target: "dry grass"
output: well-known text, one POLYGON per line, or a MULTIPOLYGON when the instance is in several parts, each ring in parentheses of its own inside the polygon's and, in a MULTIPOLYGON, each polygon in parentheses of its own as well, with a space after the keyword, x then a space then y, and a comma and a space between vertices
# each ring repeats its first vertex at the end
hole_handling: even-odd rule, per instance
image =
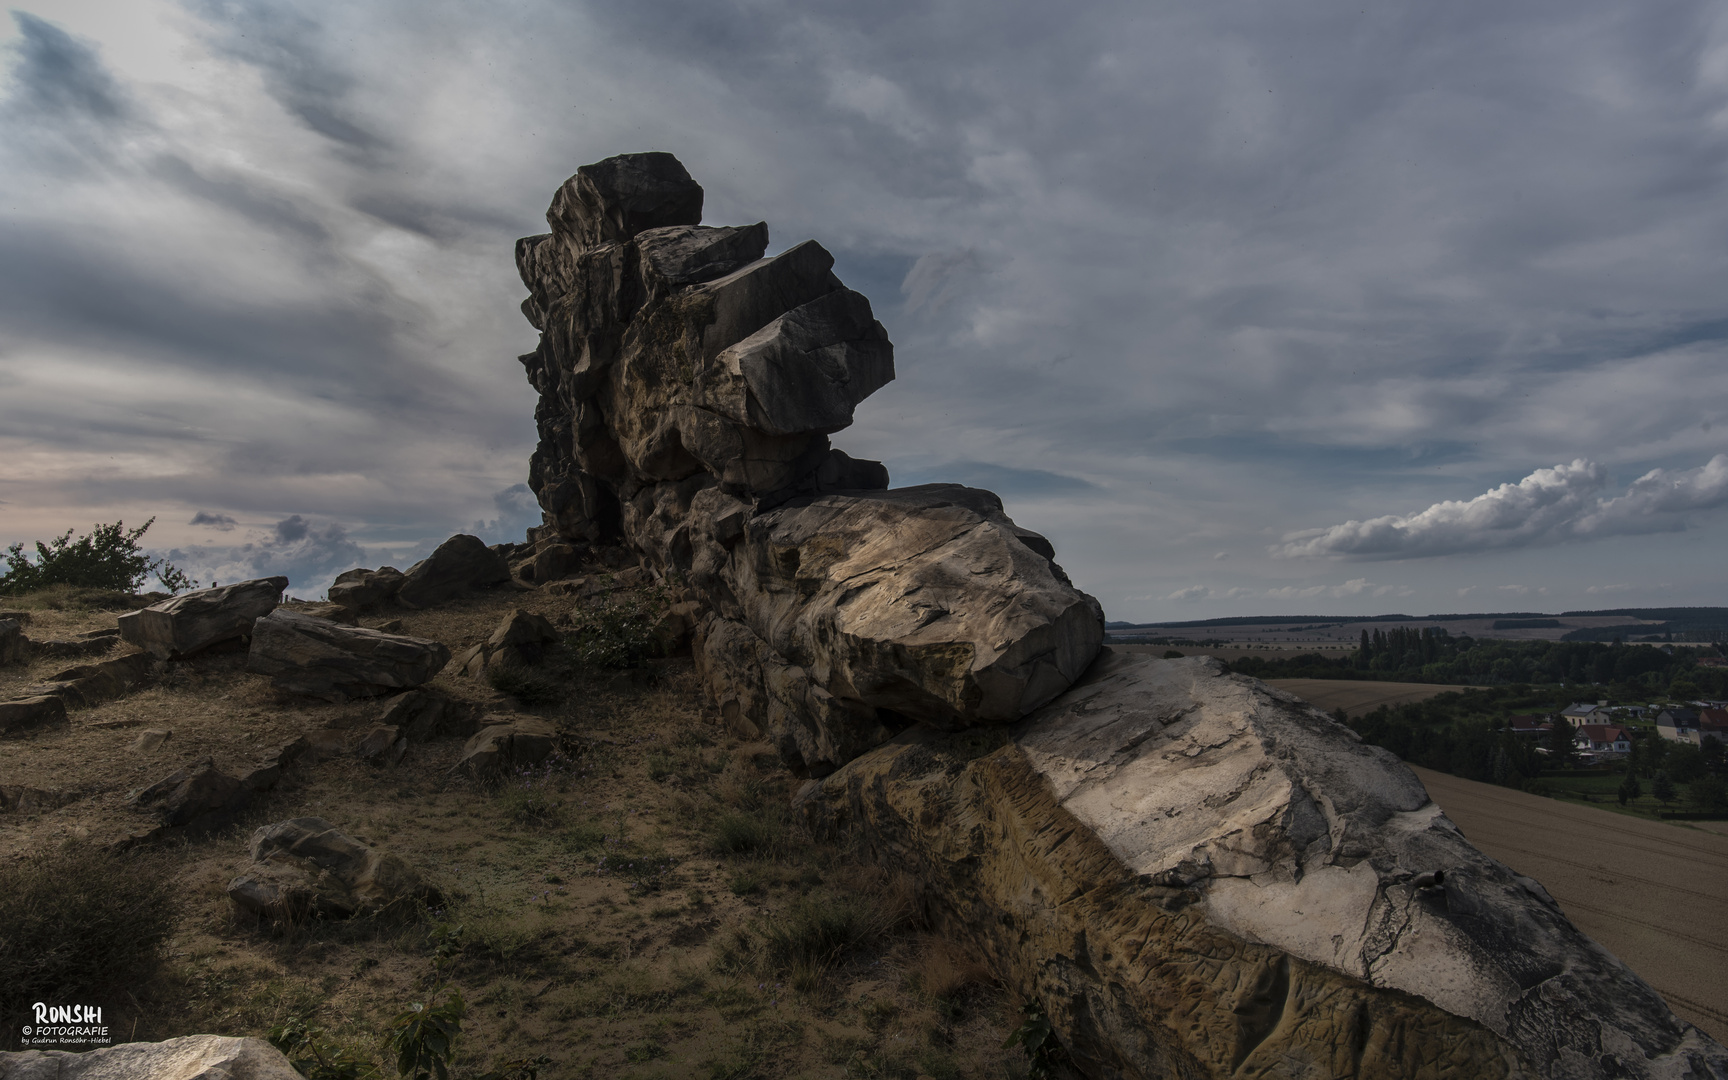
MULTIPOLYGON (((806 836, 786 809, 796 784, 767 746, 736 741, 702 708, 688 659, 652 663, 648 681, 597 674, 553 701, 531 705, 510 700, 485 681, 440 674, 433 686, 481 712, 529 711, 552 721, 573 749, 565 768, 485 792, 448 774, 462 747, 454 738, 415 746, 399 766, 380 770, 341 756, 295 771, 226 833, 139 853, 172 881, 181 918, 164 963, 123 1008, 122 1031, 143 1040, 196 1032, 258 1035, 292 1015, 308 1016, 353 1051, 376 1054, 382 1025, 429 989, 434 945, 461 929, 447 975, 471 1005, 460 1065, 479 1070, 501 1059, 551 1055, 547 1077, 1002 1077, 1023 1075, 1023 1057, 998 1048, 1019 1017, 975 958, 919 935, 916 884, 806 836), (224 888, 245 863, 246 838, 261 822, 320 815, 348 833, 401 854, 445 891, 446 905, 415 920, 318 923, 274 932, 235 919, 224 888)), ((280 696, 231 653, 177 664, 170 676, 117 701, 73 713, 71 726, 4 742, 0 782, 83 793, 54 812, 0 815, 0 859, 78 835, 100 844, 144 824, 126 805, 127 793, 206 753, 232 773, 307 730, 336 727, 357 738, 385 707, 380 701, 334 705, 280 696), (173 730, 159 751, 133 753, 136 730, 103 726, 117 720, 173 730)), ((428 612, 391 612, 407 634, 441 640, 454 651, 484 639, 513 607, 560 619, 575 602, 536 592, 477 594, 428 612)), ((113 625, 113 612, 46 610, 29 633, 69 633, 113 625)), ((0 671, 0 693, 46 676, 53 663, 0 671)))

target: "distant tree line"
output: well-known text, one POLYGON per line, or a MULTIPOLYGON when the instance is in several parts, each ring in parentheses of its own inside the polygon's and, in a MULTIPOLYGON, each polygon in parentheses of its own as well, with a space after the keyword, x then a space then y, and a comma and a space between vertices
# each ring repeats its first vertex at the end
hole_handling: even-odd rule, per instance
POLYGON ((1500 686, 1543 684, 1596 684, 1608 688, 1607 698, 1639 703, 1663 696, 1684 699, 1728 697, 1728 669, 1699 667, 1691 650, 1666 651, 1654 645, 1615 642, 1517 641, 1451 636, 1445 628, 1430 626, 1364 630, 1357 650, 1341 656, 1307 653, 1278 660, 1251 654, 1230 662, 1234 671, 1260 678, 1368 679, 1453 685, 1500 686))

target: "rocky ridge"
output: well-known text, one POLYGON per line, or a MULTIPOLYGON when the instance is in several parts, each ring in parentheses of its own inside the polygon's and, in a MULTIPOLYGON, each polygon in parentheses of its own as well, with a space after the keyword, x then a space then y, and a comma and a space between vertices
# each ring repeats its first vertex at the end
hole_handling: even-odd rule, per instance
POLYGON ((807 785, 799 800, 816 830, 860 836, 885 864, 916 868, 931 922, 983 950, 1007 984, 1041 1002, 1078 1066, 1096 1076, 1728 1077, 1728 1052, 1676 1017, 1647 985, 1573 927, 1543 889, 1471 848, 1403 765, 1294 699, 1201 663, 1101 657, 1102 610, 1067 580, 1047 539, 1014 525, 993 493, 948 484, 889 491, 886 470, 830 446, 859 403, 893 377, 892 347, 864 298, 838 281, 830 254, 810 240, 767 258, 767 226, 702 227, 702 190, 670 154, 639 154, 586 165, 559 190, 546 217, 553 231, 517 243, 526 317, 542 333, 538 350, 519 359, 540 396, 530 482, 546 516, 527 548, 536 581, 541 554, 624 543, 661 582, 686 587, 711 610, 695 622, 693 650, 707 693, 735 734, 766 737, 807 785))

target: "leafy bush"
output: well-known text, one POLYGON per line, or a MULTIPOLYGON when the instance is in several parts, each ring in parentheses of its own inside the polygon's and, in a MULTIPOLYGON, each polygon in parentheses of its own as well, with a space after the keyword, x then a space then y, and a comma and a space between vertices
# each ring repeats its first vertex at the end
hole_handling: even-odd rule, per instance
POLYGON ((7 573, 0 580, 0 593, 19 594, 59 584, 134 593, 154 574, 172 594, 199 585, 172 564, 150 558, 138 548, 138 540, 155 521, 153 517, 135 529, 126 530, 121 522, 94 525, 92 532, 73 540, 73 529, 47 543, 35 542, 37 559, 33 564, 25 554, 22 542, 11 545, 6 552, 7 573))
POLYGON ((84 845, 69 845, 0 864, 0 1016, 16 1016, 35 1001, 70 1002, 95 999, 104 991, 136 980, 154 967, 179 918, 174 891, 165 872, 136 855, 118 855, 84 845))
POLYGON ((653 631, 662 602, 657 593, 647 599, 631 595, 584 614, 572 633, 566 637, 565 646, 573 666, 580 668, 624 669, 639 666, 644 659, 655 654, 658 647, 653 631))

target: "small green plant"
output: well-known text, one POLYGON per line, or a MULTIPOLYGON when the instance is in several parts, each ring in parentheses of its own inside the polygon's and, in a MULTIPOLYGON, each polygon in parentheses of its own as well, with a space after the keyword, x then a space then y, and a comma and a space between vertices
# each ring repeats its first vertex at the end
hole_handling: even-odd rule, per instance
POLYGON ((752 870, 745 869, 731 876, 728 881, 728 888, 734 895, 741 896, 751 895, 760 892, 764 886, 761 877, 752 870))
POLYGON ((642 893, 657 892, 671 881, 679 860, 657 848, 643 848, 627 843, 619 843, 596 860, 596 873, 618 876, 628 881, 631 890, 642 893))
POLYGON ((386 1045, 395 1058, 399 1075, 410 1080, 449 1080, 449 1061, 454 1056, 466 1007, 459 992, 452 989, 444 1002, 430 1007, 417 1001, 393 1021, 386 1045))
POLYGON ((311 1025, 304 1017, 293 1015, 267 1031, 266 1039, 287 1057, 295 1070, 310 1080, 381 1080, 382 1075, 374 1061, 356 1055, 336 1042, 324 1028, 311 1025))
POLYGON ((581 669, 620 669, 636 667, 659 650, 653 631, 664 598, 656 592, 646 599, 632 595, 612 602, 583 616, 573 632, 566 638, 565 647, 571 666, 581 669))
POLYGON ((1052 1026, 1039 1003, 1033 1002, 1027 1005, 1022 1022, 1008 1037, 1003 1044, 1003 1050, 1019 1045, 1027 1057, 1029 1065, 1027 1075, 1032 1080, 1043 1080, 1052 1076, 1060 1051, 1060 1043, 1054 1039, 1052 1026))
POLYGON ((153 560, 138 548, 138 540, 155 521, 153 517, 137 528, 126 530, 121 522, 94 525, 92 532, 74 540, 72 529, 48 542, 35 542, 37 559, 33 564, 25 554, 23 542, 11 544, 5 555, 7 573, 0 577, 0 594, 19 594, 58 585, 134 592, 154 574, 171 594, 196 587, 198 583, 164 560, 153 560))
POLYGON ((558 825, 563 817, 563 806, 548 790, 544 778, 530 774, 522 774, 513 777, 500 788, 497 798, 498 810, 505 819, 524 827, 549 828, 558 825))
POLYGON ((855 894, 817 894, 797 898, 782 913, 763 920, 759 930, 763 943, 763 955, 770 968, 776 971, 788 971, 803 966, 831 966, 868 937, 883 929, 870 901, 855 894))

